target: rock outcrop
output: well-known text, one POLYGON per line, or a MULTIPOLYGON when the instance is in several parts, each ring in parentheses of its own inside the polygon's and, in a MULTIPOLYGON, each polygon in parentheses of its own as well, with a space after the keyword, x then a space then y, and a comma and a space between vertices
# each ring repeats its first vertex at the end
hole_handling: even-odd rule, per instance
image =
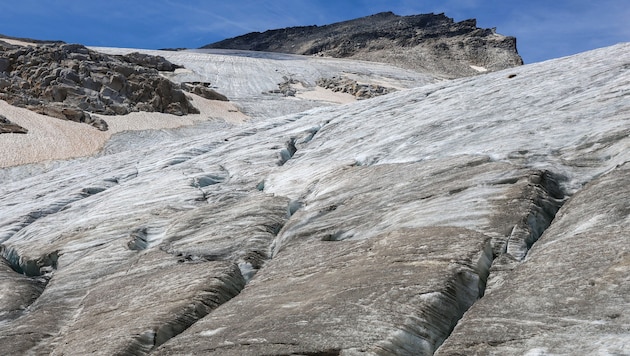
MULTIPOLYGON (((358 100, 373 98, 378 96, 387 94, 396 91, 396 89, 386 87, 376 84, 365 84, 349 78, 340 76, 334 76, 329 78, 319 78, 316 82, 316 86, 336 92, 349 94, 358 100)), ((293 78, 289 78, 285 76, 282 82, 278 84, 278 89, 271 90, 266 93, 273 94, 281 94, 287 97, 294 97, 299 92, 301 88, 307 88, 307 85, 293 78)))
POLYGON ((295 27, 251 33, 207 45, 201 48, 217 48, 264 51, 348 58, 387 63, 406 68, 429 73, 449 78, 474 75, 482 71, 493 71, 521 65, 523 62, 517 52, 515 38, 498 35, 494 29, 486 29, 478 28, 474 19, 456 22, 442 14, 428 14, 409 16, 398 16, 390 12, 386 12, 358 19, 322 26, 295 27))
POLYGON ((173 71, 179 67, 162 58, 139 53, 131 53, 124 56, 112 56, 99 53, 80 45, 57 43, 50 43, 27 46, 17 46, 0 41, 0 98, 14 105, 27 108, 52 117, 90 124, 101 130, 107 130, 107 124, 103 119, 91 114, 112 115, 122 115, 135 111, 161 112, 177 115, 199 113, 178 85, 160 75, 159 71, 173 71))
POLYGON ((349 78, 335 77, 329 78, 322 78, 317 81, 317 85, 326 89, 329 89, 335 92, 349 93, 359 99, 367 99, 390 93, 396 91, 396 89, 386 87, 374 84, 363 84, 349 78))
POLYGON ((12 122, 2 115, 0 115, 0 134, 5 133, 14 133, 25 134, 29 131, 28 130, 12 122))
POLYGON ((224 95, 219 93, 215 90, 211 88, 209 83, 199 82, 194 82, 190 83, 186 82, 181 84, 182 89, 186 91, 200 96, 207 99, 211 100, 226 101, 230 100, 224 95))

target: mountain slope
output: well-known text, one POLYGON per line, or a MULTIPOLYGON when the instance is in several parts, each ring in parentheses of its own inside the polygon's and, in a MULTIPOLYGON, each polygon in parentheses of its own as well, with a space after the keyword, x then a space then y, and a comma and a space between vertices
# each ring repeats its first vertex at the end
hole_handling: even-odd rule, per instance
POLYGON ((1 297, 9 302, 0 305, 0 343, 8 354, 118 353, 141 354, 401 354, 470 354, 475 352, 505 354, 588 352, 622 354, 629 341, 628 239, 630 235, 625 177, 630 154, 628 97, 630 92, 630 43, 578 55, 475 77, 435 83, 345 105, 326 107, 232 126, 209 122, 196 127, 157 135, 127 134, 112 138, 120 147, 97 157, 67 162, 36 175, 27 167, 5 168, 0 189, 1 297), (128 140, 141 139, 141 145, 124 146, 128 140))
POLYGON ((398 16, 390 12, 386 12, 366 17, 319 27, 315 26, 296 27, 251 33, 207 45, 201 48, 215 48, 263 51, 325 56, 340 58, 350 58, 388 63, 401 67, 449 78, 473 75, 486 70, 494 71, 516 66, 523 63, 516 49, 516 38, 499 35, 492 29, 476 28, 476 20, 468 20, 456 23, 443 14, 428 14, 409 16, 398 16))

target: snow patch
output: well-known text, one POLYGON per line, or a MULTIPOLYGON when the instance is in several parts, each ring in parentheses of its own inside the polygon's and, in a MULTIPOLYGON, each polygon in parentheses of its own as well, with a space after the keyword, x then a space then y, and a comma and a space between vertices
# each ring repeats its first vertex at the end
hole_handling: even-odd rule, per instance
POLYGON ((198 334, 201 336, 208 337, 216 335, 226 329, 226 327, 221 327, 213 330, 209 330, 203 331, 198 334))
POLYGON ((479 72, 487 72, 488 70, 487 68, 480 66, 470 65, 471 68, 479 72))

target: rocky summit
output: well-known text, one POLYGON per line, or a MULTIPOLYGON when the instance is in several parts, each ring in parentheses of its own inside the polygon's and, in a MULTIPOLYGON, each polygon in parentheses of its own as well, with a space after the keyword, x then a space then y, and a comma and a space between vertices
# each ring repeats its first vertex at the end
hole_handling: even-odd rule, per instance
POLYGON ((202 48, 216 48, 264 51, 347 58, 388 63, 409 69, 433 72, 444 78, 451 78, 474 75, 481 72, 500 70, 524 63, 517 52, 515 38, 497 34, 495 30, 478 28, 474 19, 458 22, 442 14, 427 14, 408 16, 398 16, 391 12, 385 12, 362 18, 323 26, 311 26, 295 27, 251 33, 207 45, 202 48))
MULTIPOLYGON (((97 156, 15 165, 0 170, 0 346, 4 354, 70 355, 625 355, 630 348, 630 44, 625 43, 568 57, 452 80, 382 64, 332 58, 224 50, 152 51, 98 48, 102 56, 159 56, 180 68, 172 72, 162 71, 162 77, 201 92, 208 89, 222 94, 251 118, 236 124, 211 115, 205 105, 225 105, 221 98, 208 100, 189 94, 207 120, 186 127, 120 132, 112 136, 97 156), (358 91, 381 94, 356 99, 358 91)), ((41 115, 0 102, 0 112, 27 130, 27 134, 0 134, 3 155, 20 155, 13 145, 41 134, 41 115)), ((138 118, 157 121, 185 117, 152 112, 138 118)), ((79 131, 87 125, 54 119, 79 131)), ((84 135, 103 134, 90 126, 84 135)))

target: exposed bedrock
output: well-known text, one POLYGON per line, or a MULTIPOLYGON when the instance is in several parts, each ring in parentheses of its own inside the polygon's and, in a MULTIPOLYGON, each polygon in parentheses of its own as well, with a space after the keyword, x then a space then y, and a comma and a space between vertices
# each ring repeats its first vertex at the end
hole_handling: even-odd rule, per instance
POLYGON ((340 92, 350 94, 354 96, 358 99, 367 99, 390 93, 396 91, 396 89, 374 84, 362 84, 352 79, 341 77, 332 77, 330 78, 321 78, 317 81, 317 85, 326 89, 329 89, 335 92, 340 92))
POLYGON ((210 83, 196 82, 185 82, 181 84, 181 88, 186 91, 200 96, 207 99, 211 100, 226 101, 230 100, 224 95, 219 93, 210 87, 210 83))
POLYGON ((523 63, 516 49, 516 38, 498 35, 494 29, 486 29, 478 28, 474 19, 457 22, 443 14, 426 14, 407 16, 398 16, 388 11, 370 16, 323 26, 304 26, 250 33, 207 45, 202 48, 218 48, 277 52, 324 56, 339 58, 349 58, 393 64, 400 67, 429 72, 442 77, 458 77, 478 74, 480 71, 499 70, 520 65, 523 63))
MULTIPOLYGON (((16 106, 25 107, 40 113, 57 118, 90 124, 101 130, 107 130, 107 123, 101 118, 92 114, 113 115, 120 115, 135 111, 161 112, 177 115, 182 115, 199 112, 191 103, 179 86, 160 75, 160 71, 173 71, 179 67, 160 57, 135 52, 122 56, 112 56, 99 53, 80 45, 59 43, 43 44, 31 46, 16 46, 0 41, 0 98, 16 106)), ((191 89, 203 95, 209 95, 208 90, 195 89, 191 89)))

